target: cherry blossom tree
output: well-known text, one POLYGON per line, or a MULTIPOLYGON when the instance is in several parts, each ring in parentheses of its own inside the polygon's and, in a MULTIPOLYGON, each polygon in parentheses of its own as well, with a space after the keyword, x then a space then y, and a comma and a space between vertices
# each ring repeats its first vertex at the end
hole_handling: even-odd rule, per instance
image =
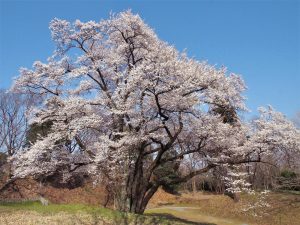
POLYGON ((252 125, 242 123, 238 116, 239 112, 246 110, 242 93, 246 89, 241 77, 233 73, 228 74, 225 68, 217 68, 206 63, 189 58, 185 53, 180 53, 172 46, 160 40, 151 28, 139 16, 127 11, 112 16, 108 19, 97 22, 91 21, 84 23, 78 20, 72 23, 65 20, 55 19, 51 21, 50 27, 57 49, 46 64, 36 60, 32 69, 22 68, 13 88, 14 91, 30 93, 43 98, 44 105, 33 110, 31 123, 41 124, 51 122, 51 131, 13 158, 15 178, 29 176, 44 176, 62 170, 66 180, 70 172, 83 168, 97 179, 103 175, 111 181, 118 183, 119 208, 124 211, 143 213, 150 199, 160 186, 178 184, 217 167, 226 168, 227 174, 226 181, 234 192, 246 184, 238 168, 245 163, 260 162, 263 154, 271 154, 276 151, 299 150, 299 132, 283 116, 272 111, 262 111, 262 117, 252 125), (169 179, 164 179, 168 174, 157 173, 164 165, 169 164, 177 171, 188 154, 197 154, 199 165, 189 173, 169 179))

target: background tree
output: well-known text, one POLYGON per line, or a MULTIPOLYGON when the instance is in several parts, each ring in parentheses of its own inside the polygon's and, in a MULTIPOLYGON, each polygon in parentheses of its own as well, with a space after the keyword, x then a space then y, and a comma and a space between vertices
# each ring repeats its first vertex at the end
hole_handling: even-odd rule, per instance
POLYGON ((26 116, 29 112, 30 107, 34 104, 34 100, 28 95, 17 93, 12 93, 6 90, 0 90, 0 150, 10 156, 14 155, 18 151, 23 147, 28 126, 28 120, 26 116))
POLYGON ((32 70, 23 68, 14 86, 15 91, 24 91, 44 98, 44 105, 36 109, 35 116, 31 123, 42 124, 52 121, 51 129, 45 137, 41 137, 32 145, 21 153, 14 156, 14 177, 36 176, 54 174, 58 171, 65 171, 64 176, 68 177, 70 172, 81 168, 98 178, 102 173, 113 183, 118 185, 119 209, 137 213, 143 213, 150 199, 160 186, 172 186, 186 181, 196 176, 218 167, 226 171, 226 184, 232 192, 238 191, 246 184, 238 168, 245 163, 261 162, 263 155, 290 149, 299 150, 299 132, 284 117, 272 110, 264 110, 260 119, 250 126, 241 122, 238 117, 239 112, 245 110, 244 99, 241 93, 245 88, 243 80, 237 75, 227 73, 225 68, 218 69, 205 63, 188 58, 185 53, 181 54, 175 48, 160 40, 149 26, 145 24, 139 16, 128 11, 120 13, 98 23, 93 21, 85 23, 77 20, 72 24, 64 20, 54 19, 50 25, 53 40, 57 43, 57 50, 47 63, 35 62, 32 70), (198 154, 199 165, 187 174, 174 173, 188 154, 198 154), (71 153, 67 143, 73 143, 76 147, 71 153), (161 171, 166 166, 173 169, 161 171))
POLYGON ((300 111, 298 112, 297 112, 293 119, 293 121, 298 128, 300 127, 300 111))

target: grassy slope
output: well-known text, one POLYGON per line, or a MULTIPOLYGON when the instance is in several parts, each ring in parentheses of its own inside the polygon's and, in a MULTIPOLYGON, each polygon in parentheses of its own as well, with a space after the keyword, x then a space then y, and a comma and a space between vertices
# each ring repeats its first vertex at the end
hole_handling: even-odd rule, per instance
MULTIPOLYGON (((194 207, 197 209, 187 210, 181 212, 167 207, 160 209, 149 210, 146 212, 158 215, 160 213, 167 213, 179 217, 184 218, 188 217, 194 221, 201 221, 206 222, 210 217, 214 217, 209 221, 219 225, 232 224, 241 224, 245 223, 253 225, 300 225, 300 195, 288 193, 270 193, 265 201, 271 206, 269 207, 258 207, 245 212, 242 210, 250 203, 254 204, 257 200, 255 195, 241 195, 241 202, 235 203, 225 195, 214 195, 199 193, 194 194, 196 195, 189 194, 185 194, 171 202, 173 206, 190 207, 194 207)), ((156 202, 156 206, 158 206, 160 202, 156 202)), ((166 203, 165 201, 160 203, 166 203)))

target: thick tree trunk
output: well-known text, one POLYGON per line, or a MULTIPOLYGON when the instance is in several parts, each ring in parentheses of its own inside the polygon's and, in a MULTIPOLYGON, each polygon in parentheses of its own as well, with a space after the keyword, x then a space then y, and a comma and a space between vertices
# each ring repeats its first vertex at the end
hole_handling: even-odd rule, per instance
POLYGON ((159 186, 160 185, 154 184, 153 185, 150 181, 150 176, 148 176, 144 173, 143 168, 143 155, 141 154, 136 161, 134 168, 132 168, 128 177, 126 190, 127 198, 128 205, 126 211, 133 213, 142 214, 146 208, 147 205, 152 196, 154 195, 157 190, 159 186))
POLYGON ((157 185, 156 185, 149 187, 144 186, 144 184, 141 184, 140 188, 135 189, 137 190, 141 190, 137 192, 132 192, 130 198, 129 197, 130 206, 128 210, 128 211, 132 213, 143 214, 151 198, 155 193, 157 190, 159 186, 157 185))

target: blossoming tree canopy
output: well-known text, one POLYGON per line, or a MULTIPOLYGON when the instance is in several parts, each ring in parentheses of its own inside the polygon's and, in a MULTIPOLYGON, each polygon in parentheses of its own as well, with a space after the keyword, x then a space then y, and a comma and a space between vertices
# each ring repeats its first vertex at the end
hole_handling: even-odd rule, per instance
POLYGON ((262 116, 252 125, 242 123, 238 116, 238 112, 246 110, 242 93, 245 89, 244 81, 237 74, 227 74, 225 68, 218 69, 206 63, 189 58, 184 53, 180 53, 172 46, 160 40, 152 29, 139 16, 126 11, 99 22, 92 21, 84 23, 78 20, 73 23, 55 18, 50 24, 50 29, 57 48, 53 56, 49 58, 47 63, 36 61, 31 69, 21 68, 19 77, 15 82, 13 90, 42 96, 44 103, 32 111, 31 124, 42 124, 51 122, 50 131, 25 149, 13 159, 15 177, 36 176, 45 176, 61 171, 66 179, 70 173, 83 168, 95 178, 105 176, 112 182, 117 182, 121 197, 120 210, 142 213, 151 197, 161 185, 173 184, 184 182, 193 177, 217 167, 221 167, 228 171, 229 186, 234 190, 238 190, 244 181, 239 175, 237 167, 244 163, 257 162, 263 160, 263 154, 271 154, 282 149, 299 149, 299 132, 282 116, 273 111, 263 111, 262 116), (158 176, 157 171, 167 165, 172 165, 176 171, 189 154, 195 154, 199 165, 189 174, 178 174, 172 179, 164 179, 168 174, 158 176))

